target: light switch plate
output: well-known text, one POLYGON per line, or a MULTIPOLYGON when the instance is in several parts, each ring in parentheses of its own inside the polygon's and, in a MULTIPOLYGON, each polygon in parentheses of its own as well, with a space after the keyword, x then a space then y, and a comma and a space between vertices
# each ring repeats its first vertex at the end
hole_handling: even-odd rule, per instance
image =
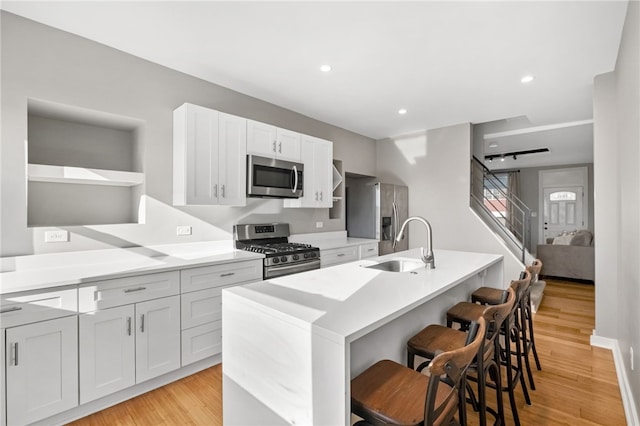
POLYGON ((323 223, 322 221, 318 221, 317 223, 316 221, 316 228, 323 228, 323 223))

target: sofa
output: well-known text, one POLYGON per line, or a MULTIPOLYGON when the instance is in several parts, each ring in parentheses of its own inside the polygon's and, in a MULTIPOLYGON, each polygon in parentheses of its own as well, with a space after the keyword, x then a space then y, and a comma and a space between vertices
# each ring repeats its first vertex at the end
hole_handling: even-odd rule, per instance
POLYGON ((581 230, 570 233, 565 233, 557 237, 547 239, 547 244, 538 244, 536 256, 543 263, 541 275, 545 276, 574 279, 589 281, 594 281, 595 277, 595 255, 593 235, 589 230, 581 230))

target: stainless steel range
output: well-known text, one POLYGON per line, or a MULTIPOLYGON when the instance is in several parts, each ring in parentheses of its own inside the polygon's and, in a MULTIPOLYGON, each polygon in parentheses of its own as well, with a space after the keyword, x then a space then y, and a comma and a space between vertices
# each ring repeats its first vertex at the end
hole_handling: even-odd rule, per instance
POLYGON ((256 224, 234 225, 234 239, 236 248, 259 253, 266 255, 263 266, 263 278, 267 279, 320 268, 320 249, 307 244, 288 242, 290 234, 289 225, 285 223, 273 223, 271 224, 256 224))

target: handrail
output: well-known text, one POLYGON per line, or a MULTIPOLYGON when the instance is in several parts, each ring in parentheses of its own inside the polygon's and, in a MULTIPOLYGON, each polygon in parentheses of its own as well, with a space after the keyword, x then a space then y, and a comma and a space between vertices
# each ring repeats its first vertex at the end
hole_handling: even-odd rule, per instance
POLYGON ((524 202, 510 192, 505 184, 475 156, 472 156, 471 178, 471 197, 488 215, 504 236, 513 242, 520 252, 523 263, 525 264, 526 248, 530 239, 530 224, 531 210, 524 202), (494 194, 497 198, 492 199, 486 198, 486 193, 494 194), (495 212, 486 205, 491 205, 495 212), (481 194, 477 193, 481 190, 481 194))

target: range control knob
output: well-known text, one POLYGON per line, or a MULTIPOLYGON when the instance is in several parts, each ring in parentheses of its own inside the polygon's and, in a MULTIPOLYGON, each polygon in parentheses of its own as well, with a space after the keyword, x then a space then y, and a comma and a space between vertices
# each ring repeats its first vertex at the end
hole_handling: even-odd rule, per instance
POLYGON ((274 258, 273 259, 273 263, 275 264, 279 263, 280 259, 276 257, 274 258))
POLYGON ((310 252, 309 255, 310 258, 312 258, 316 257, 316 253, 314 252, 310 252))
POLYGON ((280 258, 281 262, 285 262, 287 261, 287 257, 285 256, 283 256, 280 258))
POLYGON ((292 256, 293 261, 294 260, 299 260, 299 255, 295 254, 292 256))

